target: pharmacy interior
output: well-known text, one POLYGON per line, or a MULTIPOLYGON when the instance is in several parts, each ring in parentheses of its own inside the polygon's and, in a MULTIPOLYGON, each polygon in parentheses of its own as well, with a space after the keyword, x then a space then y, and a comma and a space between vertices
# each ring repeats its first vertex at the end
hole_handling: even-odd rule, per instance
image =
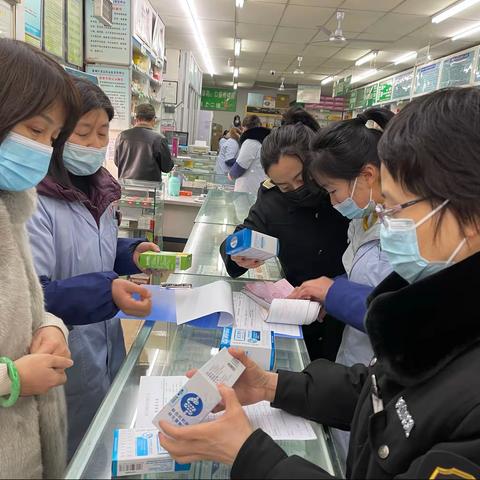
MULTIPOLYGON (((459 326, 468 341, 453 327, 428 326, 440 310, 430 307, 474 266, 478 222, 474 208, 480 172, 464 158, 476 156, 473 146, 459 161, 447 155, 452 143, 480 123, 480 113, 474 111, 480 83, 480 0, 0 0, 0 54, 7 38, 23 42, 57 62, 78 91, 79 119, 68 140, 55 136, 50 170, 37 182, 38 210, 26 224, 36 274, 43 288, 46 314, 58 317, 72 363, 65 370, 65 386, 55 387, 66 398, 65 455, 61 478, 480 478, 480 388, 464 379, 477 361, 480 331, 466 322, 459 326), (459 217, 459 236, 441 234, 442 223, 459 217), (55 163, 63 160, 69 186, 55 184, 55 163), (93 121, 100 143, 87 143, 92 112, 98 114, 93 121), (106 205, 99 214, 93 188, 106 205), (444 138, 433 127, 443 123, 448 141, 444 138), (447 245, 438 256, 434 249, 444 241, 447 245), (116 301, 121 287, 129 298, 116 301), (428 242, 423 231, 436 227, 428 242), (81 221, 99 237, 85 233, 81 221), (466 120, 454 116, 463 109, 466 120)), ((24 396, 22 371, 0 351, 0 412, 17 409, 24 396)), ((19 131, 4 135, 0 118, 0 221, 9 178, 2 170, 14 156, 7 149, 19 131)), ((21 462, 10 471, 0 452, 0 477, 33 475, 21 462)), ((461 317, 476 315, 462 305, 461 317)), ((41 476, 49 478, 45 459, 41 476)))

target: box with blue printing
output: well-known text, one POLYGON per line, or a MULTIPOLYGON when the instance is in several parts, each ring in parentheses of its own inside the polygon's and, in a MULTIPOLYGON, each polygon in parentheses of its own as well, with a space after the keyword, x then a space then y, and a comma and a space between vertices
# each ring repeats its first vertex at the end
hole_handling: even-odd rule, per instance
POLYGON ((247 258, 265 261, 278 255, 279 249, 279 243, 277 238, 249 229, 242 229, 229 236, 226 241, 226 251, 227 255, 236 256, 243 256, 247 258))

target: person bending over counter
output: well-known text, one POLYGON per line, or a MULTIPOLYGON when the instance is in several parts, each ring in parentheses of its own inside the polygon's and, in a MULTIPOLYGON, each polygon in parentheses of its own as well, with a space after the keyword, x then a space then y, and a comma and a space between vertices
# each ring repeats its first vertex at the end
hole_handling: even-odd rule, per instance
MULTIPOLYGON (((322 189, 304 184, 304 167, 309 151, 309 146, 314 134, 312 130, 301 124, 283 126, 273 131, 264 141, 261 160, 264 169, 270 179, 263 183, 259 190, 257 199, 243 223, 236 230, 247 228, 279 238, 280 249, 278 257, 286 278, 292 285, 297 286, 306 281, 323 275, 336 276, 344 273, 341 257, 347 246, 347 235, 348 221, 331 206, 327 193, 322 189)), ((343 325, 328 317, 323 323, 316 322, 304 328, 304 336, 311 359, 321 357, 335 359, 342 333, 343 325)), ((235 278, 245 273, 248 269, 260 266, 261 262, 242 257, 231 257, 225 254, 225 242, 219 247, 229 275, 235 278)))
POLYGON ((219 386, 226 412, 215 421, 187 427, 177 427, 165 422, 161 423, 160 443, 174 459, 183 463, 201 460, 211 460, 233 465, 231 477, 238 479, 262 478, 327 479, 333 477, 321 468, 296 455, 290 457, 262 430, 253 430, 241 406, 267 399, 275 407, 319 423, 351 431, 346 477, 350 479, 480 478, 480 389, 478 378, 480 359, 480 315, 477 310, 480 282, 480 91, 474 87, 439 91, 412 101, 388 125, 379 143, 382 188, 385 204, 376 208, 382 224, 380 235, 382 249, 387 255, 395 271, 376 288, 370 297, 365 323, 376 357, 369 367, 359 364, 349 367, 324 360, 313 361, 303 372, 264 372, 243 353, 232 349, 231 353, 246 365, 246 370, 232 389, 219 386))

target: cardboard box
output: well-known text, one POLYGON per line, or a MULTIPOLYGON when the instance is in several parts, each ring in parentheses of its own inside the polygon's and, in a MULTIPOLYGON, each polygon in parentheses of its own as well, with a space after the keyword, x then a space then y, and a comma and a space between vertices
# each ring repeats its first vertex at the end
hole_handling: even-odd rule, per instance
POLYGON ((186 270, 190 268, 192 264, 192 255, 188 253, 166 252, 146 252, 139 255, 139 263, 142 269, 163 270, 186 270))
POLYGON ((159 428, 159 421, 166 421, 181 426, 197 424, 202 422, 222 399, 217 387, 220 383, 232 387, 246 368, 241 362, 230 355, 227 349, 223 349, 213 357, 190 378, 184 386, 153 419, 153 425, 159 428))
POLYGON ((162 473, 187 471, 191 468, 189 464, 183 465, 176 463, 160 445, 157 430, 129 429, 118 429, 114 431, 114 440, 112 458, 112 477, 118 477, 132 475, 138 475, 156 473, 162 473))
POLYGON ((224 327, 220 347, 220 349, 232 347, 241 348, 253 361, 266 370, 273 370, 275 365, 275 335, 273 331, 267 330, 250 330, 231 327, 224 327))
POLYGON ((263 261, 267 260, 278 255, 279 247, 278 239, 249 229, 243 229, 227 237, 226 248, 226 254, 233 256, 240 255, 252 259, 257 259, 263 261))

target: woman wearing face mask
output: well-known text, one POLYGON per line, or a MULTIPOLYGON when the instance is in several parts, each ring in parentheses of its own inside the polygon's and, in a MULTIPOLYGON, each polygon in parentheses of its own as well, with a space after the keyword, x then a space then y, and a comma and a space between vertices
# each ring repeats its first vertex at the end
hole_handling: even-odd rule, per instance
POLYGON ((241 135, 241 131, 236 128, 231 128, 222 145, 220 149, 219 154, 216 161, 216 168, 215 173, 221 175, 227 175, 231 167, 235 161, 238 154, 239 148, 239 140, 241 135))
MULTIPOLYGON (((307 127, 299 123, 280 127, 272 131, 263 144, 261 161, 266 174, 270 177, 260 188, 256 202, 252 207, 247 218, 236 230, 247 228, 279 238, 280 248, 278 256, 286 278, 292 285, 297 286, 305 281, 323 275, 334 276, 344 273, 341 257, 346 247, 348 221, 332 208, 325 191, 304 184, 304 166, 314 133, 307 127)), ((321 357, 335 359, 342 333, 343 326, 332 319, 328 319, 322 324, 316 322, 310 326, 304 328, 305 341, 311 358, 321 357)), ((245 273, 248 269, 260 266, 261 262, 241 256, 231 257, 225 254, 225 242, 219 247, 229 275, 235 278, 245 273)))
POLYGON ((4 478, 62 478, 66 462, 66 414, 63 388, 54 388, 66 382, 65 370, 73 365, 66 341, 68 331, 61 320, 45 312, 42 290, 34 269, 24 224, 35 210, 36 196, 34 186, 46 176, 52 152, 52 144, 60 146, 70 133, 78 117, 78 96, 72 83, 62 68, 44 53, 24 43, 0 38, 0 254, 0 445, 0 475, 4 478))
POLYGON ((74 79, 81 96, 82 115, 63 150, 56 150, 48 176, 38 187, 39 206, 28 227, 37 272, 43 285, 47 310, 62 318, 66 324, 73 327, 70 333, 70 347, 75 365, 68 373, 68 382, 66 387, 69 427, 68 456, 72 456, 91 422, 125 357, 125 348, 120 320, 113 318, 119 310, 141 317, 147 315, 151 308, 150 294, 146 289, 117 277, 138 272, 138 253, 150 250, 159 250, 156 245, 137 240, 117 238, 118 228, 117 213, 113 203, 121 197, 120 187, 114 178, 102 167, 108 142, 109 123, 113 116, 113 109, 109 100, 99 87, 86 80, 74 79), (139 301, 132 298, 134 292, 140 296, 139 301))
MULTIPOLYGON (((378 143, 382 134, 381 130, 366 128, 366 122, 372 120, 384 129, 394 114, 388 110, 372 108, 366 111, 355 119, 341 122, 323 130, 317 135, 312 143, 312 151, 309 171, 315 182, 325 188, 329 194, 333 207, 351 222, 348 233, 349 245, 342 257, 346 275, 331 279, 326 276, 303 283, 289 298, 312 299, 322 303, 327 313, 346 324, 336 361, 342 365, 351 366, 358 363, 368 365, 373 357, 373 352, 363 323, 367 307, 367 297, 378 284, 392 272, 392 268, 385 253, 380 250, 380 223, 375 212, 375 206, 383 201, 380 180, 380 161, 377 151, 378 143)), ((341 460, 346 461, 349 435, 345 432, 333 431, 341 460)))
POLYGON ((480 280, 480 91, 474 87, 439 91, 412 101, 392 120, 379 142, 379 155, 382 161, 381 176, 385 205, 377 209, 381 222, 381 244, 396 270, 376 288, 370 298, 365 324, 377 358, 370 367, 358 364, 352 367, 321 361, 311 363, 304 372, 264 372, 242 353, 231 350, 248 367, 233 389, 220 388, 226 408, 225 414, 215 421, 188 427, 176 427, 162 423, 161 444, 181 463, 203 459, 233 464, 231 478, 332 478, 326 471, 298 456, 289 457, 270 437, 260 430, 254 431, 240 405, 269 400, 276 407, 305 418, 352 431, 346 476, 353 479, 460 478, 480 478, 480 388, 478 384, 478 367, 480 363, 480 325, 478 309, 480 280))

